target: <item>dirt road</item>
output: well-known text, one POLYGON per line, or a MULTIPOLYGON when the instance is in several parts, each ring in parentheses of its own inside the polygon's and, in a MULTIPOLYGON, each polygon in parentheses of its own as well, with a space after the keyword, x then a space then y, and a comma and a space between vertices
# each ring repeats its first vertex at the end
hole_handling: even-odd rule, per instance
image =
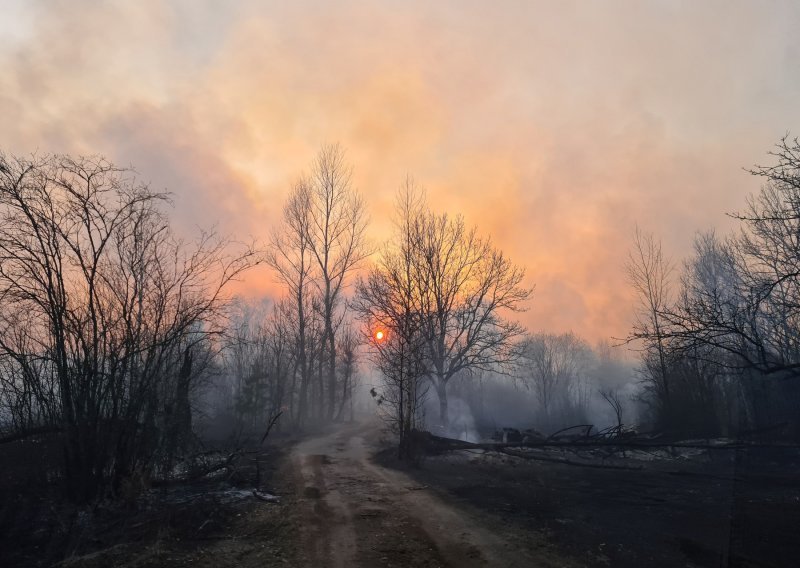
POLYGON ((376 447, 378 424, 343 426, 326 435, 304 441, 292 451, 291 461, 299 505, 300 547, 298 561, 301 565, 319 567, 417 567, 475 567, 479 566, 526 567, 564 565, 545 554, 535 558, 531 555, 533 536, 494 529, 485 524, 479 514, 448 502, 431 489, 417 484, 403 473, 381 467, 369 458, 376 447))

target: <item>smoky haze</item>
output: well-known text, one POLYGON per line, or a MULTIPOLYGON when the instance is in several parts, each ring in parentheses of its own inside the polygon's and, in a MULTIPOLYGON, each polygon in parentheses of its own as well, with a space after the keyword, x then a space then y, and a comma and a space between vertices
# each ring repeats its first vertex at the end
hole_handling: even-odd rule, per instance
MULTIPOLYGON (((731 225, 724 213, 735 209, 756 185, 740 168, 759 159, 776 138, 798 121, 797 30, 800 14, 796 2, 775 2, 766 10, 755 3, 708 2, 679 7, 670 3, 615 2, 610 5, 508 2, 500 9, 472 2, 383 4, 354 2, 235 2, 198 8, 195 2, 48 2, 6 1, 0 29, 0 115, 15 117, 3 125, 2 143, 18 152, 102 153, 115 162, 135 165, 147 181, 176 194, 175 221, 186 235, 198 225, 261 238, 279 218, 278 204, 322 143, 341 141, 355 166, 354 179, 375 219, 387 218, 398 182, 410 172, 427 187, 434 207, 464 214, 519 262, 527 265, 539 299, 523 317, 529 327, 559 333, 574 329, 590 341, 625 336, 631 317, 631 297, 618 261, 637 222, 663 236, 668 249, 678 257, 691 250, 691 234, 711 224, 721 230, 731 225)), ((262 269, 240 284, 242 293, 280 295, 268 273, 262 269)), ((387 223, 371 224, 372 241, 381 243, 391 231, 387 223)))
MULTIPOLYGON (((442 434, 455 438, 475 442, 489 439, 498 429, 509 428, 523 430, 532 428, 546 435, 577 424, 591 424, 598 430, 617 425, 617 417, 613 409, 603 397, 600 391, 613 392, 621 401, 623 423, 630 426, 638 423, 643 409, 638 396, 641 392, 637 363, 629 358, 619 356, 623 348, 613 348, 606 342, 593 347, 573 334, 554 335, 539 333, 530 336, 527 341, 545 343, 559 354, 564 364, 561 368, 543 369, 530 359, 536 357, 536 353, 526 353, 513 375, 482 372, 455 381, 452 386, 451 421, 442 434), (547 397, 543 397, 543 383, 549 379, 552 383, 547 397), (580 349, 569 349, 568 343, 576 343, 580 349), (542 376, 548 372, 554 373, 551 377, 542 376)), ((437 422, 436 400, 434 396, 426 401, 425 414, 428 424, 435 429, 437 422)))
POLYGON ((0 566, 306 566, 317 567, 434 566, 466 568, 492 566, 790 566, 800 555, 800 171, 800 2, 645 1, 309 0, 3 0, 0 6, 0 566))

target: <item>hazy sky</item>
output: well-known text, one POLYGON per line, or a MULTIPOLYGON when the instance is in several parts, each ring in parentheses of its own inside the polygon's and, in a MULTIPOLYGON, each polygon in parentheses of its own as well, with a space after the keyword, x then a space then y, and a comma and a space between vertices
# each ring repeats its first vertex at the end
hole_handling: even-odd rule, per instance
MULTIPOLYGON (((536 292, 524 320, 533 329, 575 332, 591 339, 626 334, 631 315, 631 296, 622 269, 635 223, 662 236, 668 252, 677 258, 687 253, 695 231, 711 227, 724 231, 732 225, 723 213, 737 209, 759 184, 741 168, 767 160, 766 153, 785 131, 800 132, 800 2, 398 2, 250 2, 134 0, 124 2, 0 0, 0 148, 10 153, 48 152, 101 153, 120 164, 133 164, 145 180, 175 193, 175 216, 182 228, 217 225, 222 232, 263 237, 270 230, 290 185, 324 143, 340 141, 355 167, 355 183, 370 205, 373 240, 385 239, 393 193, 408 173, 427 189, 435 209, 462 213, 526 269, 536 292)), ((249 276, 247 289, 264 292, 275 287, 264 271, 249 276)))

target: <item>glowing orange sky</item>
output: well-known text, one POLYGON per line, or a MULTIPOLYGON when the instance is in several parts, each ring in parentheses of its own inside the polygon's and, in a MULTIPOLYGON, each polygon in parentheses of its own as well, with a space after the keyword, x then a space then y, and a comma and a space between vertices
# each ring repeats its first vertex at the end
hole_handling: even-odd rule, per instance
MULTIPOLYGON (((0 28, 0 148, 10 152, 100 152, 120 164, 133 164, 147 181, 175 192, 177 222, 184 230, 216 224, 222 232, 264 237, 274 222, 291 181, 307 167, 321 144, 337 141, 346 147, 373 220, 369 236, 376 242, 386 238, 393 193, 408 173, 427 189, 433 208, 462 213, 527 270, 536 291, 524 320, 532 329, 571 330, 592 340, 625 334, 631 317, 631 295, 621 270, 635 223, 661 235, 669 252, 678 258, 687 252, 695 230, 732 227, 724 212, 737 209, 758 184, 740 168, 765 160, 765 153, 787 129, 800 134, 800 5, 793 2, 649 2, 558 3, 550 2, 200 2, 195 0, 114 2, 6 0, 0 28)), ((275 289, 264 270, 249 275, 245 288, 267 294, 275 289)))

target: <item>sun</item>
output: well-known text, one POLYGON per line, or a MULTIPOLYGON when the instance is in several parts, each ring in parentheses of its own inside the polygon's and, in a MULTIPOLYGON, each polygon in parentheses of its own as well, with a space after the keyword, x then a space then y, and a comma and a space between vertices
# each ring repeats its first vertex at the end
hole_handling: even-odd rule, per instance
POLYGON ((374 335, 374 336, 377 341, 381 341, 384 339, 385 335, 384 331, 380 330, 377 330, 374 335))

